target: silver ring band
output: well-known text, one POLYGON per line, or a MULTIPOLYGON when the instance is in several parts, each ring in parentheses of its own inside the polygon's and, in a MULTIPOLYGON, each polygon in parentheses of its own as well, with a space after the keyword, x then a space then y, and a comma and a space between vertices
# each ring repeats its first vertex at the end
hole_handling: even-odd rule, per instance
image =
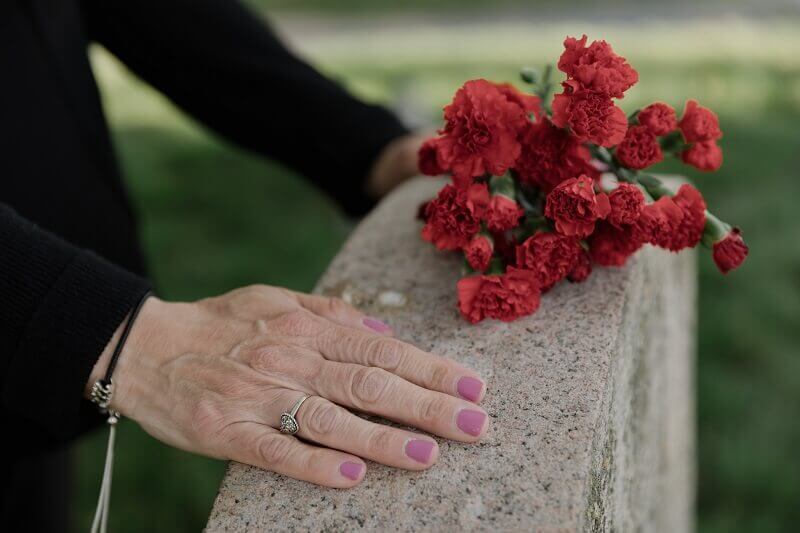
POLYGON ((311 395, 303 395, 294 405, 291 410, 282 414, 280 418, 280 426, 279 428, 282 433, 293 435, 299 431, 299 426, 296 417, 296 415, 303 402, 308 399, 311 395))

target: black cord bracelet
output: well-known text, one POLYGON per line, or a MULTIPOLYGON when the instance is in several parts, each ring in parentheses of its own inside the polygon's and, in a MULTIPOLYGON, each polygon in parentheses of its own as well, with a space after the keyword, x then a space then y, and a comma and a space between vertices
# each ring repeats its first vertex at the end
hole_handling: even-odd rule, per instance
MULTIPOLYGON (((130 314, 112 355, 104 377, 93 384, 90 397, 90 400, 97 405, 103 414, 108 413, 114 390, 112 376, 121 353, 134 323, 146 300, 154 294, 148 290, 140 299, 130 314)), ((115 413, 111 413, 116 417, 119 416, 115 413)))

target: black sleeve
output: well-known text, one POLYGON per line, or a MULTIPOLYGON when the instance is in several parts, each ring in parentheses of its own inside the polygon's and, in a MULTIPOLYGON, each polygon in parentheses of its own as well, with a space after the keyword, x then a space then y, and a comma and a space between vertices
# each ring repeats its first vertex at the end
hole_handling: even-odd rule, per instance
POLYGON ((26 436, 26 440, 60 442, 69 439, 87 424, 80 413, 88 413, 83 396, 84 388, 94 364, 116 329, 149 286, 146 281, 115 266, 91 252, 77 248, 19 216, 9 207, 0 202, 0 364, 3 410, 9 417, 26 422, 25 426, 39 434, 26 436))
POLYGON ((90 38, 100 42, 134 71, 203 123, 242 146, 281 161, 309 178, 335 198, 350 212, 362 212, 371 205, 362 187, 369 169, 381 149, 390 141, 407 132, 394 115, 382 108, 361 102, 287 50, 265 23, 250 12, 237 0, 85 0, 87 24, 90 38))

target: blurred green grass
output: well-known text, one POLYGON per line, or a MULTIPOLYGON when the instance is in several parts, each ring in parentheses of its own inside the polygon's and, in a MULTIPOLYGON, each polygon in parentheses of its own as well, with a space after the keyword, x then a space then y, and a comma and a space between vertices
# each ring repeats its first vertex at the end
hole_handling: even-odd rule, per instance
MULTIPOLYGON (((717 23, 702 22, 675 29, 661 23, 633 29, 617 24, 549 25, 527 34, 521 29, 492 34, 490 28, 463 49, 433 47, 447 40, 435 32, 382 33, 372 47, 360 35, 310 35, 299 47, 326 70, 369 99, 404 103, 405 112, 432 124, 456 87, 471 76, 513 81, 520 65, 554 60, 566 31, 609 39, 640 71, 641 82, 622 103, 627 110, 656 99, 677 105, 690 96, 719 111, 724 133, 725 165, 716 175, 690 174, 719 216, 742 226, 752 253, 742 270, 723 278, 705 254, 700 254, 701 277, 698 376, 699 478, 698 529, 705 532, 754 531, 790 531, 800 520, 800 466, 796 449, 800 436, 796 417, 800 409, 800 215, 796 207, 800 186, 796 164, 800 140, 800 60, 795 53, 800 43, 800 25, 789 21, 766 24, 736 20, 721 29, 717 23)), ((237 150, 205 132, 128 73, 104 52, 94 49, 93 58, 133 199, 142 219, 142 237, 160 293, 168 299, 195 299, 251 283, 270 283, 308 291, 353 227, 330 201, 289 170, 237 150)), ((162 446, 129 421, 123 423, 118 444, 111 521, 112 531, 196 531, 204 525, 225 465, 162 446)), ((77 445, 75 528, 84 531, 91 518, 101 472, 105 434, 94 434, 77 445)), ((659 171, 686 172, 679 164, 663 164, 659 171)))

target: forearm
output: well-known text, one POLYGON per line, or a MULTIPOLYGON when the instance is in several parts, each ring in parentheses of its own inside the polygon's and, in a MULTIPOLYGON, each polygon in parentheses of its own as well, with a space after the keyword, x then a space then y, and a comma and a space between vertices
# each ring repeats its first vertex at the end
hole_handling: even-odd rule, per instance
POLYGON ((7 206, 0 204, 0 356, 2 360, 2 390, 4 410, 31 421, 42 433, 42 439, 64 440, 73 436, 81 425, 79 418, 83 386, 99 354, 134 302, 148 287, 147 282, 109 263, 91 252, 77 248, 19 216, 7 206), (36 392, 31 394, 32 383, 36 392))
POLYGON ((311 179, 352 212, 363 212, 372 202, 365 185, 368 175, 386 146, 408 132, 394 115, 380 106, 370 105, 353 97, 341 86, 320 73, 286 48, 267 25, 234 0, 223 2, 211 0, 148 0, 134 3, 88 0, 86 6, 90 35, 108 48, 133 70, 206 125, 238 144, 261 154, 281 161, 311 179))

